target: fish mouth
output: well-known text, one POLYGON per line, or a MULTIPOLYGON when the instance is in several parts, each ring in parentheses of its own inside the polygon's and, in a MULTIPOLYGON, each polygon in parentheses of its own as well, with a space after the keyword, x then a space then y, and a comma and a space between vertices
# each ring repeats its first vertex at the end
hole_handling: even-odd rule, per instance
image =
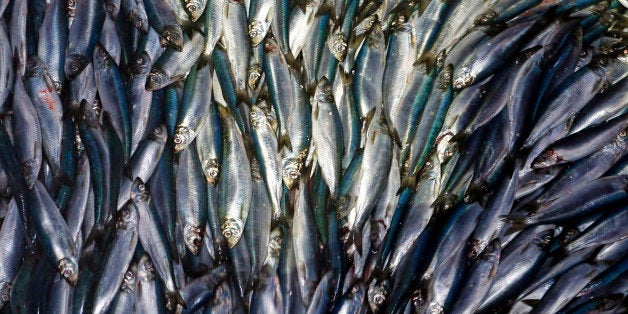
POLYGON ((160 89, 168 85, 169 81, 168 75, 161 69, 157 68, 153 68, 149 74, 147 79, 146 82, 145 88, 148 90, 152 91, 160 89))
POLYGON ((192 254, 197 255, 199 254, 202 243, 203 231, 198 227, 193 226, 186 224, 183 231, 184 233, 184 241, 186 246, 192 254))
POLYGON ((12 284, 8 282, 4 282, 0 283, 0 301, 4 303, 9 301, 10 299, 10 294, 12 286, 12 284))
POLYGON ((90 60, 84 56, 79 54, 71 54, 66 57, 65 65, 64 67, 64 71, 66 75, 69 79, 72 79, 82 72, 85 67, 89 64, 90 60))
POLYGON ((223 236, 227 239, 227 241, 229 248, 233 248, 239 241, 242 235, 243 229, 243 223, 241 219, 233 218, 227 218, 221 227, 223 236))
POLYGON ((188 146, 190 142, 190 131, 187 127, 181 126, 176 129, 173 139, 174 145, 175 143, 174 152, 176 153, 180 152, 188 146))
POLYGON ((268 25, 267 25, 261 21, 257 20, 252 20, 249 25, 249 29, 248 33, 251 40, 252 47, 256 47, 264 40, 266 33, 268 29, 268 25))
POLYGON ((209 183, 214 187, 217 185, 220 172, 220 165, 216 159, 209 159, 211 160, 206 160, 203 164, 202 168, 206 178, 209 183))
POLYGON ((74 285, 76 282, 78 278, 78 267, 76 263, 72 260, 68 258, 62 258, 58 263, 58 267, 59 271, 63 278, 65 278, 70 284, 74 285))

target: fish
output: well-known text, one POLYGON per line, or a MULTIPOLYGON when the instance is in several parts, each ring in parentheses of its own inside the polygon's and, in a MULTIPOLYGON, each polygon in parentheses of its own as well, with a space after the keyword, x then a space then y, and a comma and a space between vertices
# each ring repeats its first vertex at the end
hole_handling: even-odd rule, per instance
POLYGON ((94 301, 93 308, 94 312, 101 313, 106 312, 115 297, 117 292, 125 277, 126 271, 130 264, 138 241, 137 224, 138 226, 138 213, 133 204, 128 203, 117 214, 115 222, 115 232, 112 238, 112 242, 108 246, 101 265, 102 269, 100 278, 95 282, 94 301), (118 267, 107 266, 112 264, 122 266, 118 267))
POLYGON ((8 209, 3 222, 2 228, 0 228, 0 244, 3 249, 1 257, 2 261, 0 268, 0 297, 1 295, 0 307, 4 307, 7 302, 10 298, 13 283, 18 273, 21 263, 22 256, 24 255, 25 240, 24 235, 24 230, 18 210, 16 201, 12 200, 8 205, 8 209))
POLYGON ((204 38, 199 32, 195 32, 189 37, 182 37, 182 42, 179 49, 170 47, 165 50, 153 64, 146 83, 146 90, 157 90, 163 88, 172 83, 180 80, 184 78, 186 73, 191 70, 194 65, 201 54, 203 49, 203 42, 204 38))
POLYGON ((200 251, 206 223, 207 222, 208 204, 206 181, 202 174, 200 161, 197 150, 193 149, 186 149, 180 156, 179 163, 175 174, 176 204, 177 216, 176 220, 182 229, 184 242, 188 250, 194 255, 198 255, 200 251))
POLYGON ((208 104, 211 99, 211 90, 212 78, 211 73, 212 69, 208 64, 200 60, 192 69, 186 80, 180 107, 178 113, 177 122, 173 139, 174 145, 174 153, 178 153, 187 148, 193 142, 209 116, 209 108, 208 104), (200 90, 205 92, 197 92, 200 90))
POLYGON ((55 177, 60 179, 64 176, 61 169, 61 144, 63 129, 62 117, 63 115, 62 103, 59 95, 51 84, 50 78, 46 69, 41 60, 36 56, 31 56, 26 67, 26 71, 24 75, 24 86, 29 96, 36 111, 39 121, 42 139, 43 153, 55 177))
POLYGON ((5 107, 4 103, 8 98, 11 92, 13 85, 14 78, 13 63, 13 54, 11 48, 9 35, 4 21, 0 25, 0 38, 2 43, 0 47, 0 109, 5 112, 5 107))
POLYGON ((124 148, 125 156, 129 156, 131 148, 131 113, 129 109, 129 100, 121 72, 115 61, 102 44, 96 44, 94 51, 94 75, 96 84, 104 111, 109 113, 112 118, 112 123, 116 133, 124 148))
POLYGON ((477 307, 479 307, 481 301, 485 296, 491 286, 492 280, 496 274, 501 252, 501 244, 498 238, 490 242, 492 243, 487 245, 479 256, 477 261, 472 265, 468 271, 468 277, 462 280, 465 283, 461 283, 460 293, 456 296, 456 300, 452 302, 452 306, 447 310, 464 313, 473 313, 477 307))
POLYGON ((250 167, 243 137, 235 122, 233 115, 227 108, 219 107, 223 124, 224 135, 223 150, 223 165, 219 183, 220 192, 218 202, 218 211, 220 219, 222 234, 226 240, 229 248, 233 248, 240 240, 243 234, 244 224, 248 215, 251 206, 252 188, 252 181, 250 167))
POLYGON ((266 186, 272 207, 273 217, 276 220, 280 219, 283 215, 281 208, 282 187, 281 168, 281 159, 277 150, 278 146, 276 135, 269 122, 264 112, 256 105, 251 107, 250 115, 252 140, 255 146, 256 155, 259 162, 261 174, 266 186))
POLYGON ((560 313, 617 312, 625 308, 627 236, 625 230, 628 172, 626 85, 628 70, 623 1, 479 0, 460 1, 260 0, 0 0, 0 308, 11 312, 282 313, 473 313, 477 312, 560 313))
POLYGON ((68 22, 68 18, 65 13, 64 1, 52 1, 47 6, 40 32, 42 38, 54 38, 57 40, 47 40, 39 41, 37 50, 37 54, 49 70, 49 74, 58 92, 62 91, 66 80, 64 69, 65 61, 65 48, 67 45, 69 27, 68 22))
POLYGON ((100 1, 93 0, 87 1, 77 1, 74 17, 75 23, 73 22, 69 29, 67 40, 68 45, 65 53, 64 72, 67 78, 72 79, 82 72, 87 65, 91 62, 94 52, 96 44, 98 43, 106 16, 105 10, 100 1))
POLYGON ((342 132, 342 127, 338 110, 334 103, 332 93, 330 82, 324 77, 318 82, 315 94, 310 101, 312 105, 312 153, 321 169, 324 178, 330 191, 332 197, 336 197, 338 192, 338 188, 340 181, 341 161, 343 147, 342 132))
POLYGON ((185 42, 182 29, 175 8, 173 8, 168 0, 149 0, 144 1, 144 5, 149 25, 157 31, 162 39, 171 47, 178 51, 182 51, 185 42))
POLYGON ((149 205, 151 199, 146 186, 141 179, 137 178, 133 183, 131 191, 131 199, 137 211, 138 217, 137 231, 140 243, 154 262, 154 265, 157 273, 162 279, 165 285, 167 302, 166 307, 170 309, 176 308, 175 303, 184 304, 183 298, 177 288, 174 279, 174 274, 172 266, 172 259, 167 242, 166 234, 163 230, 158 216, 153 207, 149 205))
POLYGON ((13 124, 13 133, 15 140, 15 146, 16 156, 20 165, 22 174, 27 188, 32 188, 36 181, 43 162, 42 157, 43 142, 41 128, 37 112, 26 91, 22 80, 16 80, 13 95, 13 124))

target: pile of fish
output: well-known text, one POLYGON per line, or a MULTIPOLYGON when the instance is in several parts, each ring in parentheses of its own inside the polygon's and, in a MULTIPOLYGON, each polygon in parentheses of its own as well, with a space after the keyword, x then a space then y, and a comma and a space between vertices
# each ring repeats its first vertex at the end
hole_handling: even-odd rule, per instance
POLYGON ((306 313, 578 313, 625 312, 628 306, 628 12, 622 0, 585 0, 0 0, 0 308, 2 313, 306 313))

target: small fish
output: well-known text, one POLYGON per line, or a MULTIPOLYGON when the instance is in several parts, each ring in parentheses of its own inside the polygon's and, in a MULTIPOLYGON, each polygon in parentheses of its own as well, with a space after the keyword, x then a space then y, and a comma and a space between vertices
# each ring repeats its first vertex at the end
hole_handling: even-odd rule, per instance
POLYGON ((233 248, 241 239, 245 222, 251 205, 252 189, 252 185, 251 172, 244 142, 242 135, 236 124, 232 114, 225 108, 219 107, 223 123, 224 137, 223 163, 222 172, 218 186, 221 192, 219 195, 218 208, 222 233, 226 240, 229 248, 233 248))
POLYGON ((85 1, 78 1, 75 12, 73 24, 69 27, 69 32, 67 40, 68 46, 65 54, 64 69, 65 74, 68 79, 72 79, 82 72, 85 67, 91 62, 95 47, 98 42, 106 16, 104 7, 100 1, 96 0, 89 0, 85 1))
POLYGON ((329 188, 332 198, 337 196, 339 186, 343 146, 342 133, 342 127, 339 114, 333 100, 331 86, 329 82, 326 78, 322 78, 318 83, 314 97, 311 98, 312 108, 312 144, 314 157, 321 168, 322 173, 329 188))

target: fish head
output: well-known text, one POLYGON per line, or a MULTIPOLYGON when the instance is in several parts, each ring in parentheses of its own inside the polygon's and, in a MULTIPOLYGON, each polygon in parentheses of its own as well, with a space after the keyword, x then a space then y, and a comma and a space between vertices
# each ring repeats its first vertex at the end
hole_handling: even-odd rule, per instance
POLYGON ((174 149, 175 153, 182 151, 182 150, 188 146, 191 141, 191 136, 189 128, 188 128, 184 126, 180 126, 176 128, 173 138, 174 145, 174 149))
POLYGON ((131 65, 131 72, 133 76, 145 76, 149 75, 151 68, 151 61, 150 57, 146 51, 144 51, 141 55, 137 57, 133 63, 131 65))
POLYGON ((376 221, 371 223, 370 238, 372 244, 372 248, 379 248, 382 243, 385 236, 387 232, 388 228, 384 220, 380 219, 376 221))
POLYGON ((130 195, 132 200, 137 204, 143 203, 147 203, 149 202, 151 198, 150 197, 148 188, 140 178, 136 178, 133 183, 132 186, 130 195))
POLYGON ((223 236, 227 239, 227 243, 229 248, 233 248, 239 241, 242 235, 244 225, 242 220, 238 218, 227 218, 221 226, 223 236))
POLYGON ((199 254, 203 241, 202 241, 204 233, 202 229, 198 227, 186 224, 183 231, 184 240, 185 244, 192 254, 197 255, 199 254))
POLYGON ((469 66, 465 65, 463 66, 457 70, 453 78, 453 87, 458 90, 459 90, 471 85, 474 81, 475 79, 476 78, 471 75, 471 70, 469 66))
POLYGON ((297 160, 293 158, 288 158, 285 163, 284 161, 282 175, 284 183, 288 189, 292 189, 297 182, 301 174, 300 168, 297 160))
MULTIPOLYGON (((467 258, 472 261, 478 258, 481 253, 481 248, 483 244, 479 239, 473 238, 468 242, 468 245, 467 258)), ((486 244, 486 242, 483 243, 486 244)))
POLYGON ((138 219, 138 215, 135 206, 131 204, 127 203, 128 205, 123 207, 118 213, 118 217, 116 223, 116 228, 120 229, 129 230, 135 228, 137 224, 138 219))
POLYGON ((140 30, 144 33, 148 33, 149 29, 148 30, 149 25, 148 20, 146 16, 146 13, 144 12, 139 8, 135 8, 128 13, 128 17, 131 22, 135 27, 136 28, 140 30))
POLYGON ((268 121, 266 115, 262 109, 258 106, 257 105, 253 105, 252 107, 251 105, 250 116, 250 120, 252 127, 257 129, 258 128, 268 123, 268 121))
POLYGON ((112 13, 118 12, 119 8, 118 7, 120 2, 118 1, 109 0, 105 0, 105 10, 110 14, 114 14, 112 13))
POLYGON ((120 290, 129 293, 133 293, 135 290, 137 280, 136 271, 136 267, 135 265, 131 265, 124 275, 120 290))
POLYGON ((202 163, 202 170, 208 182, 214 187, 217 185, 220 173, 220 168, 221 168, 220 164, 217 159, 213 158, 205 160, 202 163))
POLYGON ((24 78, 32 77, 37 76, 43 76, 47 74, 46 68, 45 68, 44 64, 38 56, 34 55, 31 55, 27 60, 25 68, 24 78))
POLYGON ((190 18, 194 21, 198 20, 202 14, 205 8, 202 3, 201 1, 195 0, 188 0, 185 5, 186 9, 190 15, 190 18))
POLYGON ((66 5, 66 10, 68 18, 73 18, 75 17, 75 13, 78 0, 67 0, 66 5))
POLYGON ((264 44, 264 53, 267 54, 276 54, 280 52, 279 46, 278 45, 276 41, 272 38, 269 37, 265 39, 264 44))
POLYGON ((577 237, 580 233, 580 231, 576 228, 565 228, 565 230, 561 232, 559 242, 562 245, 569 243, 577 237))
POLYGON ((315 95, 314 97, 315 101, 326 103, 332 103, 333 101, 333 91, 332 86, 328 79, 324 76, 319 80, 315 90, 315 95))
POLYGON ((540 169, 549 167, 556 164, 562 160, 562 159, 552 148, 546 149, 540 154, 535 158, 531 164, 531 169, 540 169))
POLYGON ((498 261, 500 257, 501 249, 501 241, 497 238, 496 238, 487 245, 482 252, 480 256, 481 259, 487 261, 498 261))
POLYGON ((354 301, 355 302, 359 302, 361 303, 364 299, 366 292, 366 290, 363 281, 358 281, 360 282, 355 283, 348 292, 349 292, 350 299, 354 301))
POLYGON ((256 89, 260 81, 262 73, 262 68, 260 64, 258 63, 253 63, 249 68, 248 84, 249 88, 253 90, 256 89))
POLYGON ((63 278, 65 278, 70 284, 74 285, 78 278, 78 266, 76 261, 72 258, 64 258, 58 261, 58 269, 63 278))
POLYGON ((84 99, 81 103, 80 108, 80 114, 79 118, 83 121, 85 121, 88 126, 93 127, 98 127, 99 125, 98 113, 98 109, 92 104, 85 100, 84 99))
POLYGON ((495 10, 491 9, 487 9, 487 10, 477 15, 475 19, 475 24, 480 25, 487 25, 491 23, 494 19, 498 17, 498 13, 495 10))
POLYGON ((31 188, 35 183, 37 179, 37 163, 34 159, 30 159, 26 161, 25 161, 20 165, 21 169, 27 188, 31 188))
POLYGON ((437 151, 438 159, 442 165, 450 160, 454 155, 454 154, 458 153, 458 146, 457 142, 451 140, 454 135, 450 132, 443 134, 437 138, 437 151))
POLYGON ((91 60, 83 55, 77 54, 71 54, 67 55, 66 54, 64 69, 65 74, 68 79, 73 79, 77 75, 89 64, 91 60))
POLYGON ((161 143, 165 143, 167 139, 167 129, 165 125, 166 124, 161 124, 161 125, 154 129, 148 136, 148 138, 152 141, 161 143))
POLYGON ((183 47, 183 37, 181 29, 175 26, 171 25, 168 25, 163 28, 162 35, 163 37, 167 42, 170 46, 179 51, 181 51, 183 47))
POLYGON ((343 61, 346 55, 347 51, 347 41, 343 33, 336 33, 331 36, 328 40, 328 44, 330 51, 335 58, 340 61, 343 61))
POLYGON ((96 44, 94 51, 94 66, 98 67, 99 68, 110 68, 117 65, 115 61, 110 55, 107 51, 105 47, 100 44, 96 44))
POLYGON ((375 314, 380 310, 381 310, 387 298, 389 293, 388 288, 385 281, 383 282, 379 282, 375 280, 371 282, 368 288, 367 295, 368 302, 371 309, 375 314))
POLYGON ((258 46, 264 39, 268 30, 269 24, 259 20, 253 18, 249 24, 248 28, 248 32, 251 42, 252 47, 258 46))
POLYGON ((536 234, 532 241, 533 244, 541 248, 547 248, 552 241, 554 236, 554 230, 552 229, 546 229, 536 234))
POLYGON ((166 72, 162 68, 153 67, 150 72, 147 79, 145 88, 148 90, 155 90, 163 88, 171 82, 170 78, 166 72))
POLYGON ((154 264, 150 258, 147 254, 144 254, 140 259, 138 263, 138 265, 137 278, 141 280, 142 281, 150 281, 155 280, 156 276, 154 264))
POLYGON ((9 301, 10 299, 10 294, 12 286, 13 285, 9 282, 1 282, 0 285, 0 304, 3 304, 9 301))
POLYGON ((282 233, 280 228, 279 227, 272 230, 270 236, 268 246, 268 256, 275 258, 279 258, 281 253, 282 243, 283 239, 282 238, 282 233))

